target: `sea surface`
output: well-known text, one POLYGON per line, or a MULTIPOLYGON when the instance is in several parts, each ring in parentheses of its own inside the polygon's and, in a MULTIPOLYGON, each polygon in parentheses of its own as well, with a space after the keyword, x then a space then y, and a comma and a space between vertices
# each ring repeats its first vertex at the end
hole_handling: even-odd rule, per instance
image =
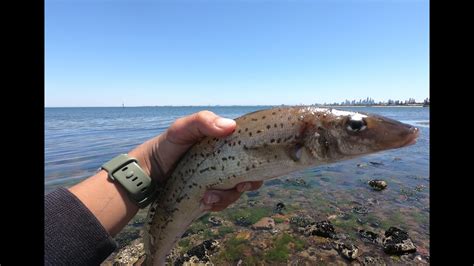
MULTIPOLYGON (((417 126, 420 130, 420 136, 416 144, 405 148, 387 151, 339 163, 308 169, 278 178, 284 182, 265 184, 258 193, 250 194, 240 199, 232 208, 244 208, 249 200, 257 201, 260 205, 272 208, 277 202, 284 202, 295 214, 302 213, 310 215, 316 219, 325 219, 332 214, 342 216, 333 221, 338 231, 346 233, 360 247, 362 255, 366 253, 380 257, 387 263, 402 263, 391 257, 385 255, 378 249, 362 242, 357 237, 354 230, 369 229, 382 232, 392 225, 406 230, 417 247, 418 252, 425 260, 429 260, 429 119, 429 108, 417 107, 346 107, 337 109, 374 113, 417 126), (366 183, 372 179, 382 179, 388 182, 388 188, 383 191, 374 191, 366 183), (294 185, 290 180, 304 180, 307 186, 302 188, 294 185)), ((218 107, 201 106, 203 107, 149 107, 85 108, 45 108, 45 189, 46 193, 60 186, 70 187, 91 175, 105 162, 122 153, 126 153, 143 142, 163 132, 175 119, 203 110, 210 110, 221 116, 235 118, 250 112, 268 108, 268 106, 240 106, 218 107)))

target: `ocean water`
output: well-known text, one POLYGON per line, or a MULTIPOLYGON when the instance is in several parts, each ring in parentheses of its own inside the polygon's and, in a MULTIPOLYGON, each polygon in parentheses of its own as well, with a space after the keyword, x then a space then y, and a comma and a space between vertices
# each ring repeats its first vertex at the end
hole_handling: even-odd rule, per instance
MULTIPOLYGON (((305 180, 311 187, 307 188, 289 187, 284 184, 265 184, 253 199, 269 206, 281 201, 317 218, 323 219, 332 214, 343 213, 353 215, 338 221, 336 218, 336 229, 351 236, 363 252, 373 252, 374 248, 363 243, 353 234, 356 229, 350 222, 358 221, 356 227, 377 230, 386 229, 390 226, 396 226, 408 231, 421 255, 429 257, 429 108, 375 107, 347 107, 338 109, 374 113, 417 126, 420 130, 420 136, 416 144, 402 149, 392 150, 334 164, 304 170, 280 178, 280 180, 296 178, 305 180), (387 180, 389 188, 381 192, 375 192, 368 187, 367 181, 374 178, 387 180), (371 211, 367 214, 359 214, 352 211, 357 206, 366 207, 371 211), (374 222, 377 226, 371 227, 374 222)), ((213 107, 153 107, 99 108, 45 108, 45 193, 59 186, 68 187, 90 176, 104 163, 120 153, 126 153, 143 142, 163 132, 177 118, 203 110, 210 110, 221 116, 233 118, 258 110, 269 108, 265 106, 213 107)), ((250 198, 245 196, 230 208, 242 208, 250 198)), ((386 263, 399 263, 387 257, 386 263)), ((378 252, 379 257, 384 257, 383 252, 378 252)))

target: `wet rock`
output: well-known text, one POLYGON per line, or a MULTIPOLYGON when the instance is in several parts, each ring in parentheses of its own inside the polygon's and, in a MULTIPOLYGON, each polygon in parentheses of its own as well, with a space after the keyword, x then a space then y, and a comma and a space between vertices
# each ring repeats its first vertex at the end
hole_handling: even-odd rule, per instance
POLYGON ((370 161, 369 163, 372 165, 376 166, 380 166, 385 165, 381 162, 370 161))
POLYGON ((306 236, 315 235, 324 237, 335 238, 336 236, 335 231, 333 226, 329 220, 325 220, 316 222, 311 217, 305 216, 295 216, 290 218, 290 224, 297 232, 305 235, 306 236))
POLYGON ((336 234, 333 226, 330 221, 326 220, 318 222, 316 224, 308 226, 309 227, 305 228, 304 235, 306 236, 315 235, 324 237, 335 238, 336 234))
POLYGON ((358 247, 352 244, 347 244, 340 242, 336 242, 335 245, 335 249, 340 252, 341 255, 345 258, 349 260, 353 260, 357 258, 358 254, 358 247))
POLYGON ((247 240, 251 238, 252 234, 252 232, 250 231, 242 231, 238 233, 235 237, 237 239, 247 240))
POLYGON ((192 248, 176 260, 174 264, 176 266, 181 266, 181 265, 189 263, 193 264, 200 263, 206 263, 210 261, 209 256, 211 253, 217 251, 217 250, 220 246, 218 241, 214 240, 207 240, 192 248))
POLYGON ((268 217, 264 217, 259 220, 259 221, 254 224, 253 224, 251 228, 255 230, 269 230, 274 228, 275 226, 275 222, 272 218, 268 217))
POLYGON ((192 231, 188 229, 189 230, 187 230, 182 234, 181 238, 184 238, 190 235, 192 235, 192 231))
POLYGON ((251 207, 255 206, 258 202, 255 200, 249 200, 248 199, 247 204, 251 207))
POLYGON ((366 256, 362 261, 361 260, 362 265, 387 265, 383 259, 379 257, 366 256))
POLYGON ((346 221, 352 219, 352 215, 350 213, 344 212, 340 215, 340 216, 342 220, 346 221))
POLYGON ((369 209, 367 207, 361 206, 356 206, 352 208, 353 212, 360 214, 365 214, 369 213, 369 209))
POLYGON ((223 221, 221 218, 215 216, 211 216, 208 218, 208 222, 212 225, 214 226, 218 226, 222 225, 223 221))
POLYGON ((292 216, 289 221, 290 225, 297 227, 307 227, 313 224, 315 224, 315 220, 308 216, 292 216))
POLYGON ((286 184, 295 186, 304 187, 310 187, 310 186, 304 179, 300 178, 295 178, 297 179, 286 179, 285 182, 286 184))
POLYGON ((283 210, 286 209, 284 203, 280 202, 276 205, 276 206, 274 210, 274 213, 283 214, 283 210))
POLYGON ((384 190, 388 185, 386 181, 382 180, 379 180, 375 179, 368 182, 369 186, 371 186, 374 190, 379 191, 384 190))
POLYGON ((383 241, 383 248, 385 253, 390 254, 399 255, 416 252, 416 247, 412 241, 409 237, 407 232, 395 227, 390 227, 385 233, 385 237, 383 241))
POLYGON ((414 189, 407 189, 403 188, 400 190, 400 194, 404 200, 412 200, 416 201, 423 197, 414 189))
POLYGON ((369 224, 369 225, 375 228, 377 228, 381 225, 377 222, 372 222, 370 223, 369 224))
POLYGON ((377 199, 372 198, 368 198, 367 201, 368 205, 377 205, 379 203, 377 199))
POLYGON ((249 197, 256 197, 261 193, 258 191, 249 191, 251 192, 247 192, 246 195, 249 197))
POLYGON ((135 263, 145 254, 144 245, 141 238, 133 241, 128 245, 119 250, 119 251, 114 257, 113 261, 113 265, 131 265, 135 263))
POLYGON ((348 239, 348 235, 343 233, 340 233, 335 235, 335 239, 341 240, 345 240, 348 239))
POLYGON ((425 185, 421 184, 419 185, 417 185, 414 190, 418 192, 424 191, 423 190, 427 187, 425 185))
POLYGON ((417 263, 421 263, 425 264, 429 262, 425 260, 424 260, 421 255, 418 255, 412 260, 417 263))
POLYGON ((363 240, 368 241, 374 243, 376 243, 378 241, 379 237, 379 235, 373 232, 364 230, 359 230, 359 235, 363 240))
POLYGON ((248 219, 247 217, 241 216, 236 219, 234 223, 237 225, 241 226, 246 227, 250 226, 252 224, 248 219))

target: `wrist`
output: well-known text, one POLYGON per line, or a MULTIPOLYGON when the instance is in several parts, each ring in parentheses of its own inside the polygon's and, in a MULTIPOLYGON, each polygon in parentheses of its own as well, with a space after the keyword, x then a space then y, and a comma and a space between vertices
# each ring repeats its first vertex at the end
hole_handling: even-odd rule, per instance
POLYGON ((108 177, 108 173, 102 169, 99 172, 78 184, 69 188, 69 191, 75 195, 96 217, 105 229, 113 236, 114 236, 123 229, 126 225, 136 214, 140 208, 128 197, 126 190, 121 185, 114 182, 108 177))
POLYGON ((161 135, 151 139, 140 145, 128 153, 128 155, 137 159, 139 164, 142 168, 145 173, 158 183, 159 183, 163 180, 165 175, 160 164, 158 153, 160 140, 161 135))
POLYGON ((157 191, 156 186, 156 181, 150 178, 144 169, 139 165, 139 161, 129 154, 120 154, 109 161, 103 164, 101 168, 107 172, 110 179, 114 182, 118 184, 127 191, 128 196, 135 204, 141 208, 145 208, 154 200, 157 191))

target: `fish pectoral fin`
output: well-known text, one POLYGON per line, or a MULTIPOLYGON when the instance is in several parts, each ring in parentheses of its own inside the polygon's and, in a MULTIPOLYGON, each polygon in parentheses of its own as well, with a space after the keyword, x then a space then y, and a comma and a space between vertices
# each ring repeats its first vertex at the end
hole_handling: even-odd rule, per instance
POLYGON ((295 162, 300 160, 301 158, 304 146, 302 144, 298 143, 295 144, 291 146, 289 146, 287 151, 290 158, 292 158, 295 162))

